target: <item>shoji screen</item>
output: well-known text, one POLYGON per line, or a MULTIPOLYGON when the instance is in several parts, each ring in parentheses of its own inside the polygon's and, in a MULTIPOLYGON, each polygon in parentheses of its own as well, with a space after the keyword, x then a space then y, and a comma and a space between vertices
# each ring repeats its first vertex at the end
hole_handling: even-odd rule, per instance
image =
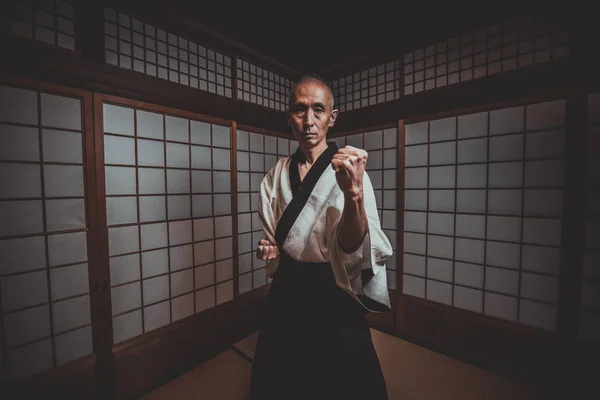
POLYGON ((74 8, 72 0, 38 1, 11 0, 6 2, 7 20, 5 24, 0 18, 0 30, 7 29, 12 34, 19 36, 24 37, 69 50, 75 50, 74 8))
POLYGON ((145 108, 102 102, 103 115, 106 209, 108 231, 114 344, 197 313, 233 298, 233 253, 232 232, 230 127, 199 121, 186 114, 152 107, 145 108))
POLYGON ((0 86, 0 282, 2 330, 2 363, 8 380, 26 377, 58 366, 92 353, 92 336, 88 271, 88 209, 86 203, 86 161, 82 93, 77 97, 5 86, 0 86))
POLYGON ((583 274, 580 320, 579 337, 600 340, 600 94, 596 93, 588 96, 588 126, 587 153, 586 216, 585 246, 583 274))
POLYGON ((389 289, 396 290, 397 231, 397 196, 398 138, 398 128, 389 128, 333 138, 340 148, 347 145, 363 149, 368 152, 367 173, 372 183, 380 216, 381 225, 393 248, 394 254, 386 264, 388 285, 389 289))
POLYGON ((563 193, 563 145, 565 134, 565 100, 557 100, 408 124, 405 131, 405 195, 403 281, 403 293, 471 311, 548 330, 555 330, 557 292, 561 237, 561 217, 563 193))
POLYGON ((238 251, 238 267, 239 293, 241 294, 265 285, 271 280, 266 277, 264 263, 256 258, 255 251, 259 241, 265 238, 258 217, 258 210, 260 186, 265 174, 274 166, 279 158, 285 157, 296 151, 297 143, 284 138, 237 129, 237 163, 238 251))
POLYGON ((237 69, 237 99, 249 102, 280 111, 286 111, 289 93, 293 85, 291 80, 246 61, 238 58, 236 59, 237 69))
POLYGON ((332 85, 336 104, 339 104, 339 109, 342 112, 374 105, 400 98, 401 94, 401 85, 400 76, 401 61, 396 60, 373 67, 333 81, 332 85))
POLYGON ((232 61, 231 57, 210 49, 123 13, 106 7, 105 12, 105 57, 106 63, 142 73, 201 90, 227 97, 232 98, 232 61))
POLYGON ((466 32, 461 35, 416 50, 404 55, 404 96, 454 84, 562 58, 568 55, 568 38, 566 26, 562 23, 541 15, 534 17, 525 15, 517 19, 510 20, 472 32, 466 32))

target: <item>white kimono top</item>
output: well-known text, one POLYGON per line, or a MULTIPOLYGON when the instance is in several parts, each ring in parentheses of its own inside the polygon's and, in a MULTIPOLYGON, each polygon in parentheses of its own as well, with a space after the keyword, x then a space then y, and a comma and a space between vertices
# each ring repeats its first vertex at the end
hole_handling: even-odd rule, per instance
MULTIPOLYGON (((273 243, 278 243, 281 250, 297 261, 319 263, 330 262, 337 285, 357 300, 366 309, 373 312, 383 312, 391 310, 387 281, 386 261, 393 253, 392 246, 382 230, 372 184, 366 171, 363 178, 364 205, 368 221, 368 231, 361 245, 355 252, 348 254, 343 251, 338 242, 337 230, 343 213, 345 197, 337 183, 334 170, 330 163, 331 159, 338 149, 336 143, 330 143, 328 148, 313 165, 300 184, 294 155, 279 159, 276 165, 269 170, 261 183, 258 215, 267 239, 273 243), (299 185, 295 195, 292 188, 293 184, 299 185)), ((266 263, 267 277, 274 278, 279 262, 279 258, 266 263)))

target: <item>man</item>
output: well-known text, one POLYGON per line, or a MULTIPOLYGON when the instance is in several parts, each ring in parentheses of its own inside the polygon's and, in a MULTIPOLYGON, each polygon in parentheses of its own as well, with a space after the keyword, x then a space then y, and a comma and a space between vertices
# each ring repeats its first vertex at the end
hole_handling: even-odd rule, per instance
POLYGON ((392 247, 381 229, 373 188, 365 169, 368 155, 364 150, 348 146, 338 149, 336 144, 326 142, 328 129, 334 125, 339 112, 334 108, 332 91, 323 80, 313 75, 300 80, 291 92, 288 117, 288 122, 298 143, 296 154, 281 159, 265 176, 261 185, 259 217, 267 239, 258 243, 257 258, 267 262, 266 272, 273 280, 267 302, 261 317, 257 347, 252 369, 251 399, 353 399, 372 400, 387 399, 386 385, 365 318, 366 311, 390 311, 385 264, 392 253, 392 247))

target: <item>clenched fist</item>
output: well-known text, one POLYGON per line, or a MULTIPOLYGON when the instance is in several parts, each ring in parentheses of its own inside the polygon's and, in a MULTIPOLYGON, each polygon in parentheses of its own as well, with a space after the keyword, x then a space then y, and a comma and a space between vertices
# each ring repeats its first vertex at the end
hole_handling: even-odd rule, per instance
POLYGON ((279 257, 279 251, 277 245, 272 243, 268 240, 261 240, 258 245, 257 250, 256 257, 264 262, 270 261, 279 257))
POLYGON ((336 172, 336 179, 340 188, 346 196, 361 196, 363 188, 363 177, 367 162, 368 154, 365 150, 350 146, 345 146, 337 151, 331 162, 333 168, 336 172))

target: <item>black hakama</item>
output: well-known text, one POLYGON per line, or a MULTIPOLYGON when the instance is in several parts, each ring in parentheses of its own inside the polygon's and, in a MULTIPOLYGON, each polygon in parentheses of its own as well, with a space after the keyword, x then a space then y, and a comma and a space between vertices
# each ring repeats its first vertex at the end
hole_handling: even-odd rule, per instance
POLYGON ((386 385, 365 317, 366 311, 360 304, 341 288, 337 287, 329 264, 300 263, 283 256, 273 281, 267 301, 261 311, 258 341, 252 367, 251 400, 284 399, 343 399, 380 400, 387 399, 386 385))

